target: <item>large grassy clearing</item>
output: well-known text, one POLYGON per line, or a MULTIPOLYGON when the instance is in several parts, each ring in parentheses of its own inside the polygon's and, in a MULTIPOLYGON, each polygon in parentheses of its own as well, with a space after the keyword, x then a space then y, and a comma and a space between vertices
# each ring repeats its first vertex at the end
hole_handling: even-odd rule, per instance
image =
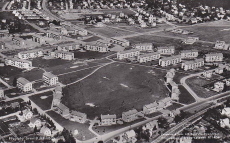
POLYGON ((142 110, 143 105, 148 104, 152 102, 157 101, 167 96, 168 92, 167 88, 163 84, 163 78, 165 73, 160 70, 156 70, 149 67, 137 66, 126 64, 115 63, 102 68, 95 73, 89 77, 73 85, 68 86, 63 89, 64 95, 62 102, 66 105, 71 109, 78 110, 88 114, 89 118, 93 118, 102 114, 114 114, 121 115, 122 112, 135 108, 138 110, 142 110), (91 103, 96 106, 93 107, 86 105, 86 103, 91 103))
POLYGON ((29 99, 35 103, 37 105, 43 110, 47 110, 51 108, 51 106, 53 98, 53 93, 54 92, 50 91, 48 92, 47 92, 39 94, 34 95, 29 97, 29 99), (41 98, 43 96, 48 98, 44 99, 41 98))

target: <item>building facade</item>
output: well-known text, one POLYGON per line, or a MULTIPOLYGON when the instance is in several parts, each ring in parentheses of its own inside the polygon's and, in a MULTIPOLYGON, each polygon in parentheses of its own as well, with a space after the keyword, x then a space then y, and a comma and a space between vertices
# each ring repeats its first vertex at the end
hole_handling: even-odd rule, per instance
POLYGON ((60 51, 52 51, 54 52, 50 52, 49 55, 49 56, 62 59, 65 60, 74 60, 74 53, 70 52, 60 51))
POLYGON ((21 59, 29 59, 33 58, 42 57, 44 55, 43 50, 38 49, 36 50, 27 51, 19 52, 18 54, 18 58, 21 59))
POLYGON ((162 55, 173 55, 175 52, 175 47, 173 46, 170 46, 166 47, 157 47, 157 51, 162 55))
POLYGON ((135 109, 133 109, 126 112, 123 112, 122 115, 122 120, 125 122, 131 122, 137 119, 138 119, 138 115, 137 117, 138 111, 135 109))
POLYGON ((190 70, 196 69, 200 67, 204 66, 204 59, 195 59, 197 60, 190 61, 186 61, 182 63, 181 68, 185 70, 185 71, 190 70))
POLYGON ((184 50, 182 51, 181 52, 181 58, 184 59, 190 59, 198 57, 198 50, 184 50))
POLYGON ((5 64, 8 65, 13 66, 18 68, 30 70, 32 67, 32 62, 31 61, 15 58, 6 58, 5 60, 5 64))
POLYGON ((219 62, 223 61, 223 57, 224 58, 222 53, 213 53, 209 54, 206 54, 205 57, 205 61, 208 62, 219 62))
POLYGON ((100 117, 101 120, 100 125, 103 126, 108 126, 116 124, 116 115, 115 114, 113 115, 101 115, 101 119, 100 117))
POLYGON ((43 80, 46 84, 50 86, 57 85, 58 81, 58 77, 57 76, 52 74, 53 73, 48 72, 44 72, 46 73, 43 73, 43 80))
POLYGON ((138 56, 138 57, 137 59, 139 63, 144 63, 155 60, 160 59, 160 55, 161 56, 159 52, 153 52, 155 53, 150 53, 138 56))
POLYGON ((180 55, 175 55, 177 56, 166 57, 159 60, 159 64, 160 66, 165 67, 171 65, 177 64, 181 62, 182 60, 180 55))
POLYGON ((32 89, 32 83, 26 79, 21 77, 22 78, 18 78, 17 81, 17 86, 21 91, 26 92, 32 91, 33 87, 32 89))
POLYGON ((151 43, 140 43, 135 45, 134 44, 134 48, 139 50, 142 51, 152 51, 153 49, 153 44, 151 43))
POLYGON ((136 56, 137 58, 140 54, 140 51, 136 49, 131 49, 133 50, 122 51, 117 53, 117 59, 122 60, 122 59, 131 58, 136 56))

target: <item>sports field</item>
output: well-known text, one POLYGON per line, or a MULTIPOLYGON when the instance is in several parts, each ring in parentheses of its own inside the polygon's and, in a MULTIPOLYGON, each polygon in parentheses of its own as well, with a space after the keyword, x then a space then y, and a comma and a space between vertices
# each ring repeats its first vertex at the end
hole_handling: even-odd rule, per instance
POLYGON ((114 63, 100 69, 95 73, 89 77, 75 84, 68 86, 63 89, 64 96, 62 102, 71 109, 77 110, 88 114, 89 118, 93 118, 102 114, 114 114, 121 115, 122 112, 135 108, 139 110, 142 110, 143 105, 148 104, 152 102, 157 101, 167 96, 168 92, 169 92, 163 84, 163 78, 166 74, 160 70, 156 70, 150 67, 140 66, 135 66, 128 64, 118 63, 114 63))

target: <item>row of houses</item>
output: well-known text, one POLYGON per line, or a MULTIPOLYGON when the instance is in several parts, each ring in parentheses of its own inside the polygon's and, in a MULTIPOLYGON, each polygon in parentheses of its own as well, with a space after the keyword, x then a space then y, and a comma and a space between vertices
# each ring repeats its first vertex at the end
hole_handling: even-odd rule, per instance
POLYGON ((185 70, 185 71, 190 70, 191 70, 204 66, 204 59, 195 59, 197 60, 183 62, 181 66, 181 68, 185 70))
POLYGON ((74 60, 74 53, 65 51, 54 50, 56 51, 52 51, 47 54, 51 57, 58 58, 65 60, 74 60))
POLYGON ((31 61, 17 58, 12 58, 9 57, 5 58, 5 65, 13 66, 21 69, 25 69, 30 70, 32 67, 32 62, 31 61))
POLYGON ((20 52, 18 54, 18 58, 21 59, 25 59, 23 60, 28 59, 35 58, 44 56, 44 51, 41 49, 37 49, 33 50, 20 52))

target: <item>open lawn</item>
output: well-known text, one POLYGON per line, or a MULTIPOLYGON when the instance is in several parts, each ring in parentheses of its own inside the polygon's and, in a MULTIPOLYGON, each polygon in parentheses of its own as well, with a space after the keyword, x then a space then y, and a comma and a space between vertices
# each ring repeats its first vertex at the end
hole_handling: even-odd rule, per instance
POLYGON ((211 91, 206 90, 203 86, 211 83, 212 82, 208 80, 203 78, 197 77, 192 77, 188 79, 187 78, 186 82, 195 93, 200 97, 205 98, 210 97, 217 94, 217 92, 216 92, 209 90, 211 91))
POLYGON ((128 9, 102 9, 100 10, 99 11, 99 12, 103 12, 105 14, 111 14, 116 15, 120 15, 121 11, 122 12, 128 15, 131 15, 136 14, 134 12, 128 9))
POLYGON ((97 67, 93 67, 93 68, 88 69, 75 72, 68 74, 66 74, 58 76, 60 82, 64 84, 69 84, 78 80, 86 76, 95 70, 97 67))
POLYGON ((54 92, 50 91, 48 92, 47 92, 39 94, 34 95, 29 97, 30 100, 32 101, 37 105, 43 110, 47 110, 51 108, 51 106, 53 98, 53 93, 54 92), (48 97, 44 99, 43 99, 40 97, 48 97))
POLYGON ((173 104, 167 107, 166 109, 167 109, 171 111, 176 110, 178 108, 182 107, 183 105, 177 103, 173 103, 173 104))
POLYGON ((115 28, 107 27, 100 27, 102 28, 98 27, 89 27, 91 28, 86 28, 91 31, 107 37, 110 38, 110 37, 121 36, 132 34, 133 34, 133 32, 129 32, 125 30, 115 28))
POLYGON ((87 42, 91 42, 96 41, 102 38, 95 36, 94 36, 92 37, 91 37, 82 41, 87 42))
POLYGON ((194 32, 192 35, 193 36, 198 36, 200 39, 201 40, 215 42, 218 40, 222 40, 227 42, 230 41, 230 26, 193 26, 191 27, 181 28, 187 30, 194 32))
POLYGON ((112 54, 112 52, 102 53, 94 51, 88 51, 82 52, 78 51, 74 51, 74 57, 77 59, 97 59, 102 58, 108 56, 112 54))
POLYGON ((96 136, 88 130, 89 124, 83 124, 76 122, 71 121, 64 118, 60 115, 53 111, 47 111, 49 112, 45 112, 58 123, 62 126, 68 130, 71 130, 72 132, 77 129, 79 133, 78 135, 74 136, 75 137, 79 140, 83 140, 83 136, 85 136, 85 140, 91 139, 92 138, 96 136))
POLYGON ((5 78, 7 77, 8 78, 12 76, 16 75, 22 72, 24 70, 20 69, 16 68, 17 67, 7 66, 3 66, 5 67, 0 67, 0 75, 5 78))
POLYGON ((56 66, 61 65, 68 63, 72 62, 71 61, 59 59, 46 59, 40 58, 36 58, 32 60, 32 65, 35 67, 47 68, 56 66))
POLYGON ((161 37, 149 35, 140 35, 142 36, 138 36, 130 38, 125 38, 133 44, 142 43, 153 43, 157 46, 160 46, 173 45, 176 43, 182 43, 180 42, 181 40, 170 38, 161 37))
POLYGON ((98 70, 98 71, 89 77, 75 84, 68 86, 63 89, 64 96, 62 102, 66 105, 71 109, 76 109, 82 112, 87 114, 91 119, 102 114, 116 114, 120 116, 122 112, 135 108, 138 110, 142 110, 143 105, 145 105, 161 99, 165 97, 168 93, 167 89, 164 85, 163 78, 166 74, 160 70, 156 70, 149 67, 137 66, 126 64, 122 64, 114 63, 98 70), (87 103, 91 103, 94 107, 87 105, 87 103))
POLYGON ((180 84, 179 89, 181 93, 179 96, 179 102, 183 104, 190 104, 195 102, 195 100, 193 96, 182 86, 180 84))

